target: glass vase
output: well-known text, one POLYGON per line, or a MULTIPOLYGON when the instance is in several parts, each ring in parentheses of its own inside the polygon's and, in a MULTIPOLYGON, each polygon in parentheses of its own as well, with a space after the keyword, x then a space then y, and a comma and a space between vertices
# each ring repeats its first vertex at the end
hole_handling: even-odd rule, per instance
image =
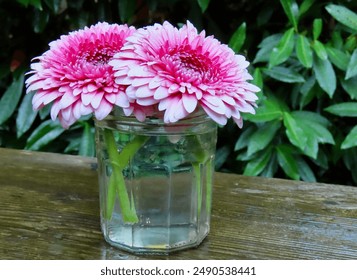
POLYGON ((187 118, 172 124, 165 124, 161 118, 150 117, 143 122, 137 121, 135 117, 127 117, 117 111, 101 121, 95 120, 99 183, 101 228, 106 241, 113 246, 132 253, 141 254, 165 254, 179 250, 198 246, 209 233, 212 195, 212 183, 214 167, 214 159, 217 134, 216 124, 205 114, 198 112, 187 118))

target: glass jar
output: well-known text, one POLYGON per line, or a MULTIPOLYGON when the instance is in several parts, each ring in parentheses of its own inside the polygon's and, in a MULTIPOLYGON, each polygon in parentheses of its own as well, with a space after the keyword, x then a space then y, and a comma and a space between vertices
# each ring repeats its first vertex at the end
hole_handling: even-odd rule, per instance
POLYGON ((100 194, 100 207, 101 227, 105 240, 113 246, 136 254, 165 254, 179 250, 198 246, 209 233, 212 193, 212 180, 214 168, 214 159, 217 134, 216 124, 205 114, 200 111, 182 120, 171 124, 165 124, 161 118, 151 117, 140 123, 135 117, 127 117, 120 113, 114 113, 101 121, 95 120, 100 194))

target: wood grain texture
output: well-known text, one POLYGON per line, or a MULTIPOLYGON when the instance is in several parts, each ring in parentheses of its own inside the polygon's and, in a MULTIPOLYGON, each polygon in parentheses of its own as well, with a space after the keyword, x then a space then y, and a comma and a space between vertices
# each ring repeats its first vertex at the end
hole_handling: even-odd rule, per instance
POLYGON ((216 173, 214 186, 211 231, 205 241, 196 249, 191 249, 166 256, 135 256, 111 247, 104 240, 100 231, 96 159, 64 155, 4 149, 0 149, 0 259, 357 259, 357 187, 321 184, 313 184, 296 181, 250 177, 228 174, 216 173))

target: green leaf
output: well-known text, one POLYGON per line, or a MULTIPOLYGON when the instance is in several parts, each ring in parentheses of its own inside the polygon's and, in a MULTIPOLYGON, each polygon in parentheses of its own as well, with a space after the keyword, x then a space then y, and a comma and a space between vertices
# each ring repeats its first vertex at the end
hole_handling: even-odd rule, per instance
POLYGON ((318 40, 314 40, 312 46, 312 47, 317 55, 320 59, 325 60, 328 58, 328 55, 324 45, 319 41, 318 40))
POLYGON ((280 64, 284 62, 290 57, 294 47, 294 29, 292 28, 286 31, 280 41, 276 48, 273 48, 273 49, 270 56, 269 63, 269 67, 272 67, 280 64))
POLYGON ((118 5, 120 20, 123 22, 129 22, 133 16, 135 12, 136 4, 137 1, 129 0, 120 0, 119 2, 118 0, 118 5))
POLYGON ((42 120, 43 120, 48 116, 49 116, 52 106, 52 103, 51 103, 47 105, 46 105, 39 110, 39 115, 41 119, 42 120))
POLYGON ((357 36, 349 36, 346 40, 344 45, 344 49, 348 51, 354 51, 357 47, 357 36))
POLYGON ((74 152, 78 153, 81 140, 81 138, 79 137, 70 137, 68 140, 69 142, 68 146, 65 148, 64 153, 69 153, 74 152))
POLYGON ((343 160, 345 164, 349 171, 350 170, 356 170, 355 167, 357 167, 357 148, 352 148, 352 149, 344 153, 343 158, 343 160))
POLYGON ((310 92, 311 92, 316 82, 314 75, 311 75, 307 80, 300 88, 301 97, 300 106, 302 107, 307 104, 306 99, 306 97, 307 99, 310 92))
POLYGON ((30 1, 31 0, 16 0, 17 2, 25 6, 26 7, 27 7, 30 1))
POLYGON ((312 66, 313 59, 312 55, 312 51, 308 40, 304 35, 298 35, 296 45, 296 53, 298 58, 302 65, 303 65, 307 68, 311 68, 312 66))
POLYGON ((262 62, 268 62, 273 48, 277 46, 282 37, 282 34, 275 34, 265 38, 258 46, 260 49, 257 53, 253 63, 262 62))
POLYGON ((265 100, 264 100, 263 104, 256 109, 256 113, 255 115, 251 114, 244 114, 244 118, 249 120, 253 122, 265 122, 274 120, 278 119, 282 119, 284 109, 277 99, 276 99, 272 97, 265 100))
POLYGON ((326 118, 321 115, 321 114, 310 111, 295 111, 291 113, 296 120, 302 119, 308 122, 314 122, 318 123, 323 126, 326 127, 331 125, 331 122, 326 118))
POLYGON ((23 100, 18 110, 18 114, 16 119, 17 137, 18 138, 19 138, 30 128, 34 121, 37 115, 37 111, 34 111, 32 107, 32 99, 35 92, 32 92, 24 96, 23 100))
POLYGON ((288 83, 301 83, 305 82, 305 81, 304 77, 294 70, 293 70, 289 68, 276 66, 270 69, 263 69, 263 73, 264 73, 274 79, 280 81, 288 83))
POLYGON ((45 12, 46 11, 40 12, 42 11, 35 10, 33 14, 33 29, 35 33, 42 33, 44 30, 49 20, 49 13, 45 12))
POLYGON ((25 6, 26 8, 29 5, 31 5, 40 10, 42 10, 41 1, 42 0, 15 0, 19 3, 25 6))
POLYGON ((314 4, 315 0, 305 0, 301 3, 299 11, 299 16, 303 15, 304 13, 308 11, 313 4, 314 4))
POLYGON ((84 123, 84 128, 79 148, 79 155, 83 156, 87 156, 92 157, 95 155, 95 148, 94 133, 92 128, 88 123, 84 123))
POLYGON ((332 46, 338 49, 340 49, 344 46, 343 45, 344 42, 341 34, 341 30, 335 30, 332 32, 331 39, 332 46))
POLYGON ((264 26, 270 22, 272 14, 273 14, 274 10, 272 9, 259 9, 261 10, 257 11, 256 20, 256 25, 261 28, 263 26, 264 26))
POLYGON ((357 49, 355 49, 352 54, 351 58, 348 65, 346 74, 345 78, 346 80, 352 77, 357 75, 357 49))
POLYGON ((283 121, 286 128, 286 134, 288 138, 291 143, 299 148, 303 151, 307 142, 307 138, 304 132, 295 120, 290 113, 286 112, 282 115, 284 116, 283 121))
POLYGON ((260 174, 260 176, 271 178, 274 177, 274 176, 277 171, 278 167, 278 163, 277 159, 276 152, 272 151, 270 157, 269 161, 268 162, 263 170, 260 174))
MULTIPOLYGON (((301 115, 294 115, 294 113, 292 113, 293 117, 295 117, 295 120, 299 120, 299 125, 302 129, 307 138, 313 138, 313 140, 319 143, 324 143, 335 144, 335 142, 332 135, 325 126, 318 122, 314 120, 312 120, 301 115)), ((313 157, 315 158, 317 156, 317 152, 313 157)))
POLYGON ((18 78, 13 80, 12 84, 8 87, 1 99, 0 102, 0 125, 7 121, 9 117, 13 114, 20 100, 22 94, 24 82, 24 74, 21 74, 18 78))
POLYGON ((300 104, 299 104, 301 109, 303 108, 311 102, 314 98, 316 96, 320 93, 318 92, 322 92, 321 88, 316 84, 316 80, 314 75, 311 75, 306 82, 301 86, 300 91, 301 95, 300 96, 300 104))
POLYGON ((262 92, 264 84, 262 75, 261 70, 260 68, 256 68, 253 73, 253 78, 252 83, 257 86, 261 89, 261 90, 260 94, 262 92))
MULTIPOLYGON (((306 155, 313 159, 317 159, 319 148, 319 143, 317 138, 315 137, 311 137, 313 134, 313 132, 309 126, 308 128, 307 126, 306 131, 302 130, 309 136, 307 136, 307 140, 305 148, 301 151, 306 155)), ((302 125, 302 129, 304 129, 302 125)))
POLYGON ((321 33, 322 29, 322 19, 318 18, 315 18, 313 22, 313 39, 316 40, 318 39, 321 33))
POLYGON ((258 156, 254 155, 250 155, 248 156, 246 151, 244 152, 242 152, 238 153, 237 158, 236 156, 236 160, 241 161, 250 161, 256 158, 258 156))
POLYGON ((283 34, 279 33, 278 33, 266 37, 262 40, 258 46, 258 48, 263 48, 267 46, 269 46, 269 49, 271 49, 279 43, 280 39, 281 39, 283 34))
POLYGON ((268 122, 263 124, 251 135, 249 143, 247 152, 248 156, 266 148, 273 139, 276 133, 281 126, 281 125, 280 121, 271 121, 273 122, 268 122))
POLYGON ((286 15, 287 15, 288 18, 290 23, 291 23, 296 31, 299 29, 297 28, 298 22, 298 7, 295 1, 289 0, 280 0, 281 5, 282 5, 286 15))
POLYGON ((352 177, 355 183, 357 184, 357 172, 355 172, 357 169, 357 147, 355 147, 350 149, 343 154, 343 161, 348 170, 352 171, 351 172, 352 177))
POLYGON ((330 107, 325 108, 325 111, 329 112, 329 113, 343 117, 357 117, 357 102, 343 102, 345 103, 341 103, 329 106, 330 107))
POLYGON ((272 151, 272 149, 269 149, 262 151, 256 156, 251 160, 250 159, 244 170, 243 175, 250 176, 256 176, 258 175, 264 170, 268 163, 271 157, 272 151))
POLYGON ((328 157, 325 152, 321 149, 320 149, 318 153, 318 155, 316 159, 317 160, 313 159, 312 160, 314 163, 315 164, 325 170, 329 169, 328 168, 328 164, 329 160, 328 157))
POLYGON ((210 2, 210 0, 197 0, 198 3, 201 9, 202 13, 204 13, 208 7, 208 6, 210 2))
POLYGON ((245 41, 246 35, 246 24, 244 21, 236 30, 230 39, 230 40, 228 44, 230 48, 232 48, 235 53, 238 53, 243 45, 245 41))
POLYGON ((62 0, 44 0, 44 1, 49 8, 54 12, 52 13, 59 14, 61 6, 61 4, 62 0))
POLYGON ((319 143, 325 143, 334 144, 335 142, 331 133, 327 130, 326 126, 330 125, 330 123, 327 119, 316 113, 308 111, 295 111, 291 113, 292 118, 295 120, 296 124, 301 130, 301 137, 307 138, 306 144, 303 148, 299 147, 302 152, 306 155, 316 160, 319 150, 319 143))
POLYGON ((326 143, 334 145, 335 143, 335 142, 331 133, 329 130, 320 124, 316 122, 311 122, 307 123, 307 126, 311 127, 312 131, 314 131, 314 133, 313 137, 316 138, 319 143, 326 143))
POLYGON ((357 32, 357 14, 345 7, 340 5, 328 4, 325 8, 335 19, 344 25, 352 29, 356 32, 357 32))
POLYGON ((53 122, 52 120, 47 120, 34 130, 28 139, 26 144, 25 149, 32 150, 39 150, 46 145, 55 139, 64 132, 65 129, 62 127, 58 121, 53 122))
POLYGON ((257 129, 253 126, 251 126, 246 129, 245 128, 239 137, 235 145, 235 146, 234 150, 237 151, 242 149, 248 146, 251 136, 256 130, 257 129))
POLYGON ((302 180, 309 182, 316 182, 316 178, 312 170, 305 160, 304 161, 301 157, 297 157, 296 159, 297 161, 298 171, 302 180))
POLYGON ((292 153, 292 151, 290 147, 285 145, 280 145, 276 147, 277 152, 277 156, 280 167, 282 168, 286 175, 295 180, 299 180, 300 178, 298 167, 296 162, 295 157, 292 153))
POLYGON ((315 57, 313 66, 313 70, 317 79, 318 83, 323 90, 332 98, 333 95, 336 89, 336 76, 333 68, 329 60, 323 60, 318 57, 315 57))
POLYGON ((30 0, 29 3, 30 4, 36 8, 41 11, 43 10, 41 3, 41 0, 30 0))
POLYGON ((338 49, 331 47, 326 47, 326 50, 329 58, 332 63, 338 68, 344 71, 346 71, 350 60, 350 55, 338 49))
POLYGON ((353 99, 357 99, 357 76, 356 76, 347 80, 346 80, 342 78, 340 80, 342 86, 344 90, 348 93, 352 100, 353 99))
POLYGON ((215 154, 215 170, 219 170, 223 165, 226 161, 231 152, 230 147, 228 145, 218 148, 215 154))
POLYGON ((357 125, 353 127, 353 128, 349 133, 344 140, 341 145, 341 149, 347 149, 352 147, 356 147, 357 145, 357 125))

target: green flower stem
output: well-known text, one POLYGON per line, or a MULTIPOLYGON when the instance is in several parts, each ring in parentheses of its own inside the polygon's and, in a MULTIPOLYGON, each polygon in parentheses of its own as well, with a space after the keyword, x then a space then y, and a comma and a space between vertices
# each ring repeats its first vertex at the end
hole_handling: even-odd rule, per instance
POLYGON ((206 209, 207 213, 210 213, 211 209, 212 193, 212 176, 213 166, 212 166, 214 162, 213 159, 210 159, 207 165, 206 174, 206 182, 207 186, 206 195, 206 209))
POLYGON ((138 222, 138 218, 136 213, 134 204, 130 202, 128 193, 126 189, 124 177, 121 169, 114 165, 113 166, 113 171, 112 176, 114 176, 116 183, 118 196, 122 213, 122 217, 124 222, 127 223, 136 223, 138 222))
POLYGON ((197 162, 201 163, 205 162, 206 158, 207 158, 207 154, 202 147, 201 141, 199 139, 199 135, 192 135, 192 141, 191 139, 192 149, 194 149, 194 154, 197 160, 197 162))
POLYGON ((121 153, 118 153, 115 140, 113 134, 109 129, 104 129, 104 137, 107 147, 109 158, 112 165, 112 175, 109 182, 108 188, 107 199, 106 218, 109 219, 111 218, 113 212, 116 194, 118 194, 121 209, 124 222, 129 223, 134 223, 138 222, 138 218, 135 209, 134 203, 131 203, 129 197, 125 184, 125 180, 123 174, 123 170, 128 164, 130 160, 136 153, 145 143, 149 137, 145 136, 137 136, 122 149, 121 153))
POLYGON ((198 208, 197 210, 199 216, 201 214, 202 198, 202 190, 203 184, 202 186, 201 169, 201 164, 204 164, 207 159, 207 154, 202 147, 200 140, 198 135, 193 135, 192 141, 191 143, 194 150, 194 155, 195 153, 196 160, 193 164, 193 169, 196 181, 197 199, 198 208))
POLYGON ((109 181, 107 197, 106 203, 105 218, 108 220, 110 220, 112 215, 115 203, 116 194, 116 190, 114 176, 111 176, 109 181))
POLYGON ((197 204, 198 208, 197 210, 199 216, 201 214, 202 196, 202 190, 201 175, 200 164, 199 162, 195 162, 194 164, 193 162, 193 168, 195 176, 196 181, 197 199, 197 204))

